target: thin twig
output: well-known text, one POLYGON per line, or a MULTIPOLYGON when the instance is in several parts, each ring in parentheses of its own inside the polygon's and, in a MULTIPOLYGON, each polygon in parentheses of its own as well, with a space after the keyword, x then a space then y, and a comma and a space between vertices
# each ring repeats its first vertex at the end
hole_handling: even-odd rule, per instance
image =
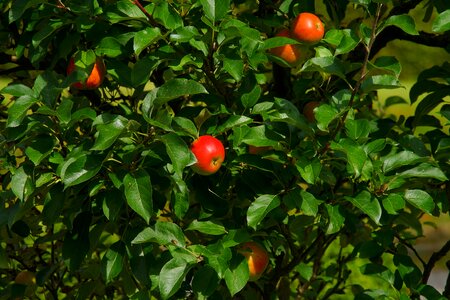
POLYGON ((152 16, 145 8, 140 2, 139 0, 130 0, 133 4, 137 6, 144 14, 147 18, 151 25, 155 27, 159 27, 158 23, 155 20, 152 16))
MULTIPOLYGON (((361 69, 361 74, 352 91, 352 93, 346 110, 340 119, 338 124, 331 136, 330 140, 334 140, 338 133, 340 132, 344 125, 349 112, 353 105, 362 83, 367 75, 367 67, 370 57, 371 50, 375 41, 378 24, 380 19, 382 4, 379 4, 376 13, 374 21, 372 25, 371 36, 368 45, 364 48, 366 48, 366 52, 361 69)), ((320 152, 321 155, 325 154, 329 150, 329 146, 326 144, 320 152)))

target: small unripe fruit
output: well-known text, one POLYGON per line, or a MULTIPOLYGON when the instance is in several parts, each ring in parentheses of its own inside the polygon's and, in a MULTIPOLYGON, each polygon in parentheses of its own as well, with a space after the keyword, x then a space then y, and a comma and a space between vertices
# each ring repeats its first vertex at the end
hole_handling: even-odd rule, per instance
POLYGON ((209 135, 204 135, 195 140, 191 145, 191 150, 196 157, 197 161, 192 167, 195 172, 201 175, 211 175, 217 172, 221 166, 225 158, 225 150, 223 145, 221 141, 214 137, 209 135))
POLYGON ((19 272, 15 278, 15 283, 23 285, 30 286, 36 284, 36 278, 34 273, 30 271, 26 270, 22 270, 24 271, 19 272))

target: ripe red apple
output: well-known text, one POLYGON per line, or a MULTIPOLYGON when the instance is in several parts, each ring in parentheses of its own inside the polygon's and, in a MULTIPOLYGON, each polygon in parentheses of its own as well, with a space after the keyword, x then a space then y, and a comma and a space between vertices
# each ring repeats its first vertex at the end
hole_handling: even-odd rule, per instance
POLYGON ((223 145, 221 141, 214 137, 209 135, 204 135, 195 140, 191 145, 191 150, 196 157, 197 161, 192 167, 195 172, 201 175, 210 175, 216 173, 219 169, 225 157, 225 150, 223 145))
POLYGON ((323 38, 324 34, 324 26, 320 19, 315 14, 304 12, 298 15, 294 20, 291 26, 291 35, 298 40, 305 43, 313 44, 319 42, 323 38))
POLYGON ((259 244, 253 241, 251 241, 243 244, 239 247, 238 252, 243 255, 246 259, 248 264, 249 270, 249 280, 254 281, 258 280, 265 270, 269 262, 269 256, 266 250, 259 244))
MULTIPOLYGON (((97 57, 94 65, 92 70, 87 70, 91 72, 85 82, 77 82, 73 83, 72 87, 82 90, 90 90, 98 88, 102 84, 106 72, 106 68, 103 61, 101 57, 97 57)), ((76 70, 77 66, 75 65, 75 61, 73 57, 72 57, 69 62, 67 69, 67 75, 71 74, 72 72, 76 70)))
MULTIPOLYGON (((283 59, 292 66, 296 65, 300 58, 300 51, 298 45, 287 44, 282 46, 281 46, 270 49, 270 52, 274 55, 283 59)), ((291 37, 290 31, 288 29, 284 29, 277 33, 276 36, 281 37, 291 37)))

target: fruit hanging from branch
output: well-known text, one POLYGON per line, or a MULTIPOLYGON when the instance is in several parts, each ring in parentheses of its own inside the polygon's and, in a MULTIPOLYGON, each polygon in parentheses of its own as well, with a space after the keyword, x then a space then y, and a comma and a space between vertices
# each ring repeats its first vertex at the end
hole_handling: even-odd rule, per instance
POLYGON ((324 31, 324 26, 322 22, 319 17, 314 14, 306 12, 303 12, 298 15, 293 21, 291 25, 291 36, 301 42, 310 44, 314 44, 318 42, 323 38, 325 30, 324 31))
POLYGON ((192 167, 195 172, 201 175, 211 175, 217 172, 221 166, 225 158, 225 150, 223 145, 221 141, 214 137, 210 135, 203 135, 196 139, 191 145, 191 150, 196 157, 197 161, 192 167))
MULTIPOLYGON (((90 70, 85 70, 89 75, 84 82, 76 82, 72 84, 72 88, 73 87, 80 90, 90 90, 97 89, 101 85, 103 81, 105 76, 106 70, 102 57, 96 57, 95 62, 90 70)), ((69 62, 67 69, 67 75, 69 75, 76 70, 81 70, 76 64, 75 58, 73 56, 69 62)))

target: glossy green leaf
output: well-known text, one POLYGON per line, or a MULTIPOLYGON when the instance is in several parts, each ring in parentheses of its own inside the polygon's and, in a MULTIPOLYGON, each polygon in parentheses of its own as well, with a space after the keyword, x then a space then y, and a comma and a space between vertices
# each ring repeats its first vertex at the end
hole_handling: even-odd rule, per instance
POLYGON ((345 138, 339 141, 339 143, 333 142, 331 144, 331 149, 337 150, 346 153, 347 158, 350 169, 355 176, 358 177, 360 176, 364 166, 367 159, 367 155, 362 146, 358 145, 357 143, 349 139, 345 138))
POLYGON ((174 133, 169 133, 161 137, 161 139, 166 147, 166 151, 170 158, 175 172, 181 176, 184 168, 196 162, 195 158, 189 148, 186 144, 179 136, 174 133))
POLYGON ((161 38, 161 32, 159 28, 155 28, 149 27, 147 28, 142 30, 136 33, 133 40, 133 49, 135 52, 138 57, 142 51, 149 46, 154 43, 160 38, 161 38))
POLYGON ((177 292, 181 285, 185 277, 191 266, 184 260, 180 258, 172 258, 162 267, 159 276, 159 290, 161 294, 162 299, 167 299, 177 292))
POLYGON ((328 127, 331 122, 338 117, 338 112, 335 108, 328 104, 322 104, 314 109, 314 113, 318 128, 323 131, 328 131, 328 127))
POLYGON ((30 145, 26 146, 25 153, 27 156, 36 166, 40 164, 42 160, 49 156, 52 152, 55 145, 55 141, 53 137, 45 135, 43 136, 38 136, 32 139, 30 145))
POLYGON ((391 56, 380 56, 375 60, 374 65, 377 68, 385 70, 393 74, 394 75, 398 78, 400 75, 402 68, 400 62, 395 57, 391 56))
POLYGON ((341 229, 344 224, 345 220, 345 216, 343 215, 342 210, 339 205, 335 205, 325 204, 325 206, 328 216, 328 222, 326 230, 327 235, 328 234, 332 234, 337 232, 341 229))
POLYGON ((301 71, 306 72, 323 72, 328 74, 335 75, 341 78, 345 79, 345 67, 343 62, 337 58, 333 56, 329 56, 327 57, 314 57, 305 62, 301 70, 301 71))
POLYGON ((353 30, 349 29, 344 29, 340 31, 342 32, 342 37, 339 43, 336 48, 335 55, 338 55, 348 53, 354 49, 359 43, 360 42, 360 38, 358 36, 353 30))
POLYGON ((345 123, 346 132, 348 137, 356 141, 362 139, 367 138, 371 130, 369 121, 366 119, 356 119, 358 120, 347 119, 345 123))
POLYGON ((441 181, 447 181, 448 179, 444 172, 439 168, 428 163, 421 163, 421 164, 411 169, 401 172, 396 175, 402 178, 409 178, 413 177, 418 178, 432 178, 441 181))
POLYGON ((252 118, 246 116, 232 115, 222 124, 217 128, 217 132, 221 133, 233 128, 239 126, 250 124, 253 120, 252 118))
POLYGON ((393 15, 388 18, 384 23, 381 28, 381 30, 389 26, 395 26, 401 29, 408 34, 413 35, 417 35, 419 34, 416 28, 415 22, 413 18, 409 15, 393 15))
POLYGON ((377 199, 370 194, 371 193, 367 191, 363 191, 354 197, 346 197, 346 199, 366 214, 377 224, 379 224, 382 212, 380 204, 377 199))
POLYGON ((320 160, 316 158, 310 159, 309 159, 305 157, 300 157, 296 160, 295 165, 301 176, 306 182, 310 184, 314 184, 319 177, 322 167, 320 160))
POLYGON ((199 94, 206 94, 208 93, 202 84, 192 80, 181 78, 176 78, 168 81, 163 84, 157 91, 156 98, 154 104, 159 106, 169 101, 183 96, 199 94))
POLYGON ((399 213, 397 212, 405 208, 405 200, 402 195, 395 193, 391 193, 382 199, 382 203, 385 210, 390 214, 395 215, 399 213))
POLYGON ((87 152, 82 152, 77 155, 71 157, 66 160, 58 169, 58 174, 61 178, 66 188, 72 186, 82 183, 90 179, 96 175, 101 169, 104 157, 102 155, 98 155, 87 152))
POLYGON ((367 93, 374 90, 385 89, 395 89, 401 87, 401 86, 400 82, 396 76, 388 75, 374 75, 366 78, 361 85, 361 89, 366 93, 367 93))
POLYGON ((23 167, 19 167, 21 168, 16 169, 15 173, 12 177, 11 182, 11 189, 15 196, 19 198, 20 200, 25 201, 27 200, 29 196, 33 193, 34 189, 34 185, 32 179, 30 175, 26 173, 23 167))
POLYGON ((402 152, 395 153, 388 156, 383 159, 383 171, 386 173, 396 169, 400 167, 408 165, 413 165, 422 162, 426 161, 426 158, 418 156, 418 155, 410 151, 400 151, 402 152))
POLYGON ((183 20, 178 11, 172 7, 169 2, 165 1, 159 1, 161 2, 156 2, 156 4, 153 13, 153 17, 157 20, 158 20, 168 29, 173 30, 178 28, 182 26, 183 24, 183 20))
POLYGON ((38 100, 37 99, 33 97, 28 95, 23 95, 25 96, 21 96, 15 100, 8 110, 8 118, 6 124, 7 127, 16 127, 20 125, 22 121, 25 117, 28 111, 34 104, 38 102, 38 100))
POLYGON ((178 129, 178 131, 182 131, 194 138, 196 138, 199 136, 197 128, 193 121, 187 118, 181 117, 174 117, 172 120, 172 127, 178 129))
POLYGON ((222 235, 228 232, 226 230, 224 226, 224 225, 219 222, 215 221, 201 221, 195 220, 185 229, 188 230, 195 230, 200 232, 203 233, 211 235, 222 235))
POLYGON ((239 258, 235 257, 232 261, 229 269, 227 269, 224 275, 225 282, 232 297, 233 296, 244 288, 249 278, 249 271, 247 262, 244 257, 239 258))
POLYGON ((435 204, 433 199, 426 191, 417 189, 408 189, 410 190, 406 190, 404 196, 405 200, 414 206, 423 211, 431 215, 435 207, 435 204))
POLYGON ((262 195, 255 199, 250 205, 247 212, 247 223, 249 227, 256 229, 257 227, 267 215, 271 211, 280 205, 280 200, 278 196, 274 195, 262 195))
POLYGON ((122 241, 118 241, 111 245, 104 255, 102 259, 102 272, 106 282, 110 282, 119 275, 123 268, 124 263, 125 247, 124 243, 122 241))
POLYGON ((185 237, 182 230, 177 224, 169 222, 163 222, 157 221, 154 228, 148 227, 141 231, 134 239, 131 243, 137 244, 151 242, 155 242, 161 245, 176 245, 180 247, 186 247, 185 237))
POLYGON ((222 19, 226 14, 230 8, 230 0, 200 0, 200 2, 203 7, 204 12, 207 18, 213 23, 214 23, 222 19))
POLYGON ((112 37, 104 37, 99 43, 96 48, 95 51, 98 56, 102 56, 113 57, 111 58, 117 57, 121 55, 123 51, 123 46, 116 38, 112 37))
POLYGON ((38 4, 46 2, 46 0, 16 0, 18 1, 14 1, 13 6, 12 4, 11 9, 9 12, 9 22, 11 23, 19 19, 27 9, 38 4))
POLYGON ((439 33, 444 32, 450 30, 450 9, 447 9, 439 14, 433 22, 432 27, 432 31, 435 32, 439 33))
POLYGON ((32 40, 32 44, 34 47, 38 47, 40 43, 51 35, 63 25, 63 22, 60 20, 51 20, 46 24, 33 36, 32 40))
POLYGON ((98 132, 94 145, 90 150, 95 150, 100 151, 105 150, 112 146, 120 135, 124 132, 128 123, 127 119, 121 116, 115 116, 110 120, 105 123, 96 125, 96 128, 98 132))
POLYGON ((153 189, 150 177, 146 171, 142 169, 140 169, 135 172, 126 174, 124 178, 124 191, 127 202, 130 207, 148 223, 153 214, 153 202, 152 193, 153 189))

